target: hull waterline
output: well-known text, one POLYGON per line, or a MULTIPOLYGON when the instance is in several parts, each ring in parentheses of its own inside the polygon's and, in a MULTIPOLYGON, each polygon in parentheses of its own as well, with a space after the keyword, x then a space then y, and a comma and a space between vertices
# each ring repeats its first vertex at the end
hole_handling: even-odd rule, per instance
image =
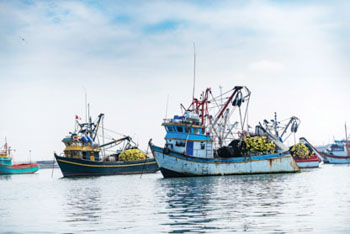
POLYGON ((350 164, 350 156, 341 156, 331 155, 327 153, 321 153, 321 154, 324 159, 324 163, 331 164, 350 164))
POLYGON ((39 164, 33 163, 31 164, 22 164, 4 165, 0 165, 0 174, 4 175, 15 174, 32 174, 36 172, 40 169, 38 165, 39 164))
POLYGON ((197 158, 174 152, 168 151, 165 153, 163 148, 151 145, 152 152, 159 166, 162 173, 165 178, 172 177, 203 176, 239 175, 244 174, 253 174, 297 172, 300 170, 290 154, 276 154, 245 157, 230 158, 226 159, 218 158, 207 159, 203 158, 197 158))
POLYGON ((114 175, 139 174, 144 173, 154 173, 159 170, 157 163, 154 159, 150 159, 135 161, 127 161, 129 162, 122 161, 106 162, 94 161, 90 161, 78 159, 63 157, 55 155, 55 157, 61 170, 64 177, 83 176, 91 176, 114 175))
POLYGON ((295 161, 299 168, 318 168, 320 163, 320 160, 317 155, 314 155, 309 158, 305 159, 299 158, 294 158, 295 161))

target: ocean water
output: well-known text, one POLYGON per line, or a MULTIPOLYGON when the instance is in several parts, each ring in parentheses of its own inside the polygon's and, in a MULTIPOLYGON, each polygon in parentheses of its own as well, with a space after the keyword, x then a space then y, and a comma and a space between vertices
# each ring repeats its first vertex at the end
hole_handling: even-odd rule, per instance
POLYGON ((163 179, 161 173, 139 175, 72 178, 63 178, 58 168, 52 175, 52 169, 44 169, 33 175, 0 176, 0 233, 81 233, 92 232, 102 233, 222 233, 242 232, 259 233, 350 233, 350 167, 346 165, 323 165, 318 169, 310 169, 294 174, 251 175, 237 176, 163 179))

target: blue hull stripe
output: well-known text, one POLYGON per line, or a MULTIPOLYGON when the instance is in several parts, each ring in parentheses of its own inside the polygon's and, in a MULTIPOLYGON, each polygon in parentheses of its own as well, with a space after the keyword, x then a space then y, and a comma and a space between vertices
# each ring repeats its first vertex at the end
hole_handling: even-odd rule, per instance
MULTIPOLYGON (((208 159, 204 158, 199 158, 186 155, 182 155, 172 151, 171 151, 166 155, 189 161, 191 161, 199 163, 212 163, 216 164, 220 163, 224 164, 233 163, 238 163, 242 162, 243 163, 249 161, 255 161, 273 159, 284 157, 290 157, 289 153, 285 153, 271 154, 254 156, 240 157, 234 157, 225 159, 221 158, 212 158, 208 159)), ((153 145, 152 144, 151 149, 158 152, 163 153, 164 149, 153 145)))

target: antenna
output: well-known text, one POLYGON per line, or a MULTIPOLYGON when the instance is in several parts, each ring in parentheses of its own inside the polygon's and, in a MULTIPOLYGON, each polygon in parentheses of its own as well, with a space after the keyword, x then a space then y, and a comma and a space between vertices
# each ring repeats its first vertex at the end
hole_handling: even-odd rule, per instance
POLYGON ((88 121, 88 108, 87 104, 88 106, 87 101, 87 92, 85 87, 83 85, 83 87, 85 94, 85 110, 86 120, 86 124, 88 121))
POLYGON ((345 137, 346 142, 346 146, 348 143, 348 137, 347 130, 346 121, 345 123, 345 135, 346 139, 345 137))
POLYGON ((195 85, 196 69, 196 53, 195 42, 193 42, 194 56, 194 64, 193 79, 193 98, 194 100, 195 90, 195 85))
POLYGON ((168 107, 169 97, 169 93, 167 96, 166 108, 165 119, 167 119, 168 107))

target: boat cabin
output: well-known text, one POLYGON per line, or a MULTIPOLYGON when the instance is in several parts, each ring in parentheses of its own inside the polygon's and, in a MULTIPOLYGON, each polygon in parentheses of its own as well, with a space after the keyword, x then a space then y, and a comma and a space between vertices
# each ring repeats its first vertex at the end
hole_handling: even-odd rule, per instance
POLYGON ((186 112, 184 116, 179 116, 175 115, 172 119, 165 119, 162 125, 165 127, 166 132, 165 141, 166 139, 165 148, 168 150, 187 155, 200 158, 213 158, 213 143, 210 137, 204 134, 203 127, 199 120, 199 116, 196 114, 190 112, 186 112))
POLYGON ((87 136, 84 136, 80 137, 75 134, 73 134, 70 136, 65 137, 62 141, 64 143, 66 147, 64 150, 64 156, 69 158, 73 158, 86 160, 95 161, 99 161, 99 155, 100 149, 97 144, 94 144, 91 138, 87 136))
POLYGON ((346 156, 350 155, 350 142, 345 140, 336 140, 334 144, 331 144, 327 150, 330 153, 339 156, 346 156))
POLYGON ((5 152, 0 152, 0 164, 3 165, 12 165, 12 158, 6 153, 8 152, 3 151, 5 152))

